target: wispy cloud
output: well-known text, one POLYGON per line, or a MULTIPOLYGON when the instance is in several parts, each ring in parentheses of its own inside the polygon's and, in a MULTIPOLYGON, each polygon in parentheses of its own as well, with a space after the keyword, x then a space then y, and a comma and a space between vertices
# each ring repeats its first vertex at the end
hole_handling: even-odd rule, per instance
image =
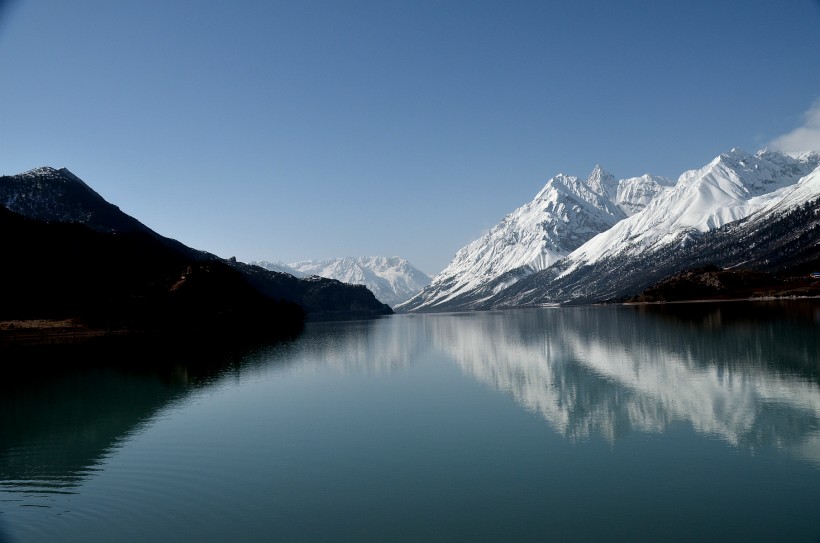
POLYGON ((788 133, 780 136, 776 138, 769 143, 769 147, 785 152, 796 153, 811 151, 820 151, 820 100, 817 100, 809 110, 804 115, 804 121, 802 125, 788 133))

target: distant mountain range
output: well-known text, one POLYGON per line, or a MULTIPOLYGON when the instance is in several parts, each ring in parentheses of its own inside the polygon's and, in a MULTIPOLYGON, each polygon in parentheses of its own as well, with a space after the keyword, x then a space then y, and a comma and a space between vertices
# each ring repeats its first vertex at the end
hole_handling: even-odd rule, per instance
POLYGON ((663 178, 646 176, 618 181, 598 167, 585 181, 561 174, 549 180, 533 201, 510 214, 486 235, 457 252, 452 262, 418 295, 396 308, 400 311, 446 311, 609 301, 631 298, 658 281, 682 271, 703 266, 740 267, 769 272, 804 274, 818 263, 817 209, 820 196, 820 153, 793 156, 765 150, 752 155, 735 149, 719 156, 703 168, 685 172, 674 184, 663 178))
POLYGON ((393 312, 364 287, 321 278, 299 279, 287 274, 272 272, 188 247, 175 240, 160 235, 105 200, 68 170, 43 167, 17 175, 0 177, 0 229, 3 233, 5 262, 0 271, 0 286, 3 290, 0 319, 80 319, 94 327, 147 330, 204 329, 292 328, 300 326, 305 316, 314 319, 384 315, 393 312))
POLYGON ((154 323, 188 323, 196 329, 215 323, 269 321, 279 313, 279 323, 301 319, 297 312, 315 319, 388 314, 393 303, 398 311, 454 311, 634 300, 650 301, 710 297, 820 294, 820 283, 808 276, 820 268, 820 153, 791 155, 765 150, 752 154, 733 148, 701 168, 684 172, 676 181, 649 175, 618 180, 598 165, 586 179, 560 174, 548 180, 532 201, 513 211, 489 232, 457 252, 448 266, 432 280, 399 257, 344 258, 283 264, 263 261, 245 264, 197 250, 156 233, 106 200, 66 169, 40 168, 17 175, 0 177, 0 220, 7 263, 0 272, 0 287, 5 289, 0 319, 83 317, 108 327, 144 327, 154 323))
POLYGON ((420 291, 430 283, 431 278, 404 259, 397 257, 374 256, 376 257, 350 257, 311 261, 304 261, 286 264, 280 262, 254 261, 250 263, 269 270, 289 273, 297 277, 308 277, 313 275, 338 280, 345 283, 365 285, 382 302, 392 306, 402 303, 420 291))

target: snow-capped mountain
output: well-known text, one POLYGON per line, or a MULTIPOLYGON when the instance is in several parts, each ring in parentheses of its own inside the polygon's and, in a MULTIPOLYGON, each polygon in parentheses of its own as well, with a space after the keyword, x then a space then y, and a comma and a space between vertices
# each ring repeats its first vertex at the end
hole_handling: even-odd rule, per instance
POLYGON ((736 149, 720 155, 701 169, 684 172, 674 184, 666 179, 647 175, 618 181, 597 166, 585 183, 560 175, 550 180, 534 201, 515 211, 486 235, 459 251, 451 264, 434 279, 430 286, 398 309, 404 311, 483 309, 554 303, 599 301, 632 295, 669 274, 705 264, 736 265, 743 262, 743 249, 731 236, 757 246, 760 259, 765 259, 764 248, 794 255, 803 245, 793 244, 788 249, 776 240, 787 222, 781 218, 820 196, 812 178, 797 183, 820 165, 820 154, 808 153, 792 156, 767 150, 752 154, 736 149), (610 216, 607 225, 586 218, 591 202, 595 218, 610 216), (576 215, 555 213, 555 209, 575 209, 576 215))
POLYGON ((709 231, 748 216, 774 198, 778 198, 778 190, 792 185, 816 168, 820 159, 817 155, 810 155, 801 160, 776 152, 765 150, 751 155, 737 148, 719 156, 702 169, 684 172, 671 191, 654 200, 641 212, 620 223, 609 231, 591 240, 575 251, 568 260, 571 264, 567 271, 615 254, 644 254, 649 249, 681 242, 688 236, 709 231))
POLYGON ((659 194, 674 186, 674 182, 666 178, 658 176, 653 176, 649 174, 644 174, 643 176, 630 178, 621 180, 618 183, 614 201, 628 216, 632 216, 642 210, 659 194))
POLYGON ((285 263, 280 261, 271 262, 269 261, 264 260, 260 261, 252 261, 248 264, 261 267, 269 271, 273 271, 281 273, 287 273, 295 277, 300 278, 306 277, 304 274, 285 263))
POLYGON ((413 266, 406 260, 399 257, 390 257, 377 256, 373 257, 351 257, 312 261, 305 261, 288 264, 263 261, 251 263, 269 270, 290 273, 298 278, 314 275, 338 280, 347 283, 364 285, 375 294, 376 298, 391 306, 401 303, 417 293, 430 282, 430 277, 413 266))
POLYGON ((667 178, 648 174, 642 176, 618 180, 611 174, 604 170, 597 164, 587 181, 587 185, 596 193, 604 196, 618 206, 628 216, 633 215, 644 208, 656 195, 675 184, 667 178))
POLYGON ((796 262, 801 251, 809 251, 817 236, 812 224, 814 211, 820 198, 820 154, 806 154, 796 157, 765 150, 752 155, 736 149, 719 156, 702 169, 684 172, 673 189, 655 198, 645 209, 588 241, 550 269, 524 280, 486 303, 490 307, 597 301, 633 295, 655 282, 673 273, 707 264, 726 266, 743 265, 762 269, 787 260, 796 262), (805 210, 805 217, 796 222, 795 214, 805 210))
POLYGON ((647 176, 619 181, 597 165, 585 182, 577 177, 560 174, 550 179, 532 201, 512 212, 486 234, 458 251, 449 265, 421 293, 397 308, 403 311, 465 308, 491 296, 530 274, 550 267, 587 241, 645 206, 655 196, 670 188, 667 179, 647 176))

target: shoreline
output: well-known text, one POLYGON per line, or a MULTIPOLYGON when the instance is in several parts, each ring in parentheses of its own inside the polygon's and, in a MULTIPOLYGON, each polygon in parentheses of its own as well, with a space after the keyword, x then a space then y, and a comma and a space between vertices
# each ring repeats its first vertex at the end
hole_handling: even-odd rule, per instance
MULTIPOLYGON (((681 304, 696 304, 713 303, 736 302, 761 302, 784 301, 814 300, 820 299, 820 295, 802 296, 788 295, 790 296, 775 296, 736 298, 704 298, 680 300, 635 301, 617 302, 614 304, 629 306, 658 305, 681 304)), ((594 305, 608 305, 607 303, 593 304, 594 305)))
MULTIPOLYGON (((28 341, 38 342, 44 340, 80 340, 89 338, 111 336, 134 336, 148 333, 147 331, 131 329, 104 329, 91 327, 75 319, 44 319, 18 319, 0 320, 0 344, 21 343, 28 341)), ((820 295, 799 296, 795 295, 786 296, 739 297, 731 298, 704 298, 677 300, 634 301, 608 302, 604 301, 577 305, 602 306, 614 305, 627 306, 652 306, 719 303, 800 301, 820 300, 820 295)), ((573 307, 577 304, 547 304, 536 306, 526 306, 505 308, 506 310, 515 309, 531 309, 573 307)), ((321 319, 314 322, 325 322, 321 319)))
POLYGON ((90 327, 74 319, 12 319, 0 321, 0 344, 15 343, 24 343, 28 341, 37 342, 45 340, 70 340, 117 335, 125 335, 135 333, 128 330, 108 330, 90 327))

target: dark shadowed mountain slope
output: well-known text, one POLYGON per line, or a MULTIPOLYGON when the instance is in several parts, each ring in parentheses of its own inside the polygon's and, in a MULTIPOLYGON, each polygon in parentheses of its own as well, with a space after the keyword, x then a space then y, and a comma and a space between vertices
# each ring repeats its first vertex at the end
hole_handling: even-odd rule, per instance
MULTIPOLYGON (((155 302, 163 305, 171 298, 175 304, 183 300, 188 312, 198 308, 204 316, 215 312, 238 315, 251 300, 275 303, 295 303, 311 318, 345 318, 390 314, 390 308, 381 303, 367 290, 329 280, 299 280, 289 275, 265 271, 188 247, 177 241, 160 235, 108 202, 66 169, 39 168, 19 175, 0 177, 0 204, 7 204, 14 213, 5 210, 2 228, 4 239, 15 240, 7 245, 5 273, 27 285, 40 310, 53 309, 64 314, 66 310, 93 308, 91 312, 98 316, 102 299, 116 299, 120 311, 139 315, 141 307, 155 302)), ((9 282, 3 281, 2 286, 10 300, 18 295, 9 282)), ((33 306, 26 310, 26 303, 20 303, 16 309, 32 314, 33 306)))
POLYGON ((305 314, 295 302, 265 296, 251 286, 242 274, 219 260, 198 260, 167 246, 146 232, 100 233, 78 223, 50 223, 24 218, 0 206, 0 228, 4 241, 4 264, 0 268, 0 320, 77 319, 92 329, 176 332, 202 331, 291 333, 299 329, 305 314))
POLYGON ((206 253, 186 246, 176 240, 162 236, 124 212, 117 206, 108 202, 100 195, 66 168, 41 167, 20 174, 8 176, 0 176, 0 204, 8 209, 25 217, 46 222, 78 223, 83 224, 98 232, 109 233, 144 233, 171 247, 176 250, 198 258, 210 256, 206 253))
POLYGON ((361 318, 391 314, 393 309, 378 300, 372 292, 363 285, 348 284, 337 280, 315 276, 299 279, 287 273, 269 271, 257 266, 232 261, 232 266, 243 274, 256 289, 269 297, 295 300, 303 307, 310 318, 323 320, 341 318, 361 318))
POLYGON ((126 233, 134 232, 153 233, 150 229, 132 217, 124 213, 116 206, 108 202, 81 180, 65 168, 57 169, 49 167, 41 167, 20 174, 9 176, 0 176, 0 204, 12 211, 27 217, 47 222, 67 222, 82 223, 97 231, 126 233))
POLYGON ((813 278, 809 275, 792 275, 782 276, 760 271, 734 268, 725 270, 714 265, 706 267, 677 273, 660 281, 629 300, 633 302, 664 302, 702 300, 720 300, 759 299, 771 297, 798 296, 820 296, 820 280, 813 278))

